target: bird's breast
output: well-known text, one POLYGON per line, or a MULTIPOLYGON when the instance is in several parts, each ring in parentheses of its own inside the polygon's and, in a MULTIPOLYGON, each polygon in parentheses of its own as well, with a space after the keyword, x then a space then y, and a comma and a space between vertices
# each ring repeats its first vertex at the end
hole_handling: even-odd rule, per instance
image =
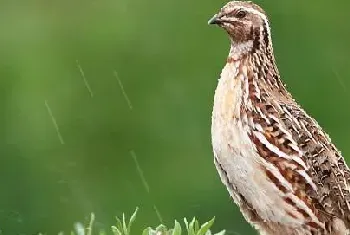
MULTIPOLYGON (((255 158, 257 153, 254 149, 253 145, 248 136, 248 127, 241 122, 240 109, 243 94, 242 87, 242 81, 236 67, 233 63, 228 63, 222 71, 215 93, 214 100, 214 104, 212 116, 212 129, 211 127, 213 149, 217 164, 220 164, 221 168, 217 171, 224 171, 230 182, 239 193, 246 194, 249 198, 254 195, 253 188, 255 187, 247 187, 247 185, 251 185, 253 180, 258 173, 259 165, 255 158)), ((230 191, 231 195, 235 198, 234 192, 230 191)), ((225 179, 221 177, 224 183, 225 179)))
MULTIPOLYGON (((211 129, 213 150, 217 169, 223 182, 227 187, 231 195, 239 206, 241 202, 241 198, 256 210, 259 215, 264 219, 275 221, 280 221, 285 219, 289 219, 284 209, 285 203, 274 184, 267 179, 265 168, 265 164, 257 152, 254 144, 249 137, 250 127, 243 123, 240 115, 243 96, 243 89, 242 82, 244 82, 243 74, 237 71, 237 67, 233 62, 226 65, 222 72, 215 92, 212 116, 212 125, 211 129)), ((292 221, 294 224, 300 221, 292 221)))
POLYGON ((244 132, 244 128, 240 121, 240 107, 242 100, 242 93, 241 80, 237 69, 234 63, 228 63, 224 68, 221 74, 216 90, 215 89, 214 102, 212 116, 212 142, 214 151, 219 152, 225 152, 229 151, 229 147, 233 145, 237 141, 242 142, 237 137, 244 132))

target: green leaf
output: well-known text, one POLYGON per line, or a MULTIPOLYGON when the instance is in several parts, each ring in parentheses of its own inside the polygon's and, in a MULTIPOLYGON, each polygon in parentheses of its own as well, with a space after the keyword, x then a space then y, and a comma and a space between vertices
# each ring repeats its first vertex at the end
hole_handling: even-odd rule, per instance
POLYGON ((157 227, 156 226, 156 231, 159 232, 166 232, 167 231, 167 227, 165 225, 161 224, 157 227))
POLYGON ((127 230, 127 226, 125 220, 125 214, 123 213, 122 217, 122 221, 123 225, 122 226, 122 230, 124 234, 125 235, 129 235, 127 230))
POLYGON ((138 207, 136 207, 135 211, 132 215, 129 220, 128 229, 127 227, 128 233, 129 234, 131 234, 130 230, 131 232, 131 226, 134 222, 135 221, 138 210, 138 207))
POLYGON ((121 220, 120 221, 119 217, 116 217, 116 219, 117 223, 115 228, 116 228, 120 231, 124 230, 123 229, 123 226, 121 220))
POLYGON ((203 235, 207 234, 207 233, 212 225, 213 225, 215 218, 215 217, 209 221, 204 223, 199 230, 198 229, 197 235, 203 235))
POLYGON ((188 231, 188 235, 196 235, 195 232, 194 225, 195 227, 195 220, 196 222, 195 218, 196 217, 194 217, 191 222, 190 221, 188 228, 189 226, 188 231))
POLYGON ((151 235, 151 230, 152 230, 149 226, 148 228, 144 229, 142 233, 142 235, 151 235))
POLYGON ((88 228, 86 228, 87 232, 87 235, 92 235, 92 229, 95 218, 95 217, 94 213, 91 213, 90 218, 90 220, 88 228))
POLYGON ((123 235, 121 231, 115 226, 110 227, 112 228, 112 231, 114 235, 123 235))
POLYGON ((226 231, 224 230, 221 231, 221 232, 213 234, 216 235, 225 235, 226 231))
POLYGON ((188 218, 184 218, 184 221, 187 232, 189 229, 189 225, 187 219, 188 218))
POLYGON ((180 223, 175 220, 175 224, 174 228, 172 232, 172 235, 181 235, 182 232, 180 223))

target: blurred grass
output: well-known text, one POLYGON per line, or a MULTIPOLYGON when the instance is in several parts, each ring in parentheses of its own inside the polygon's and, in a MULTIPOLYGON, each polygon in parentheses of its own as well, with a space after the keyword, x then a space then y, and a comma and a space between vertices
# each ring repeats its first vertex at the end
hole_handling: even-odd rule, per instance
MULTIPOLYGON (((207 26, 206 22, 225 2, 219 1, 152 0, 148 1, 106 0, 42 1, 0 1, 0 104, 4 113, 0 117, 1 170, 0 221, 2 231, 6 234, 56 233, 63 228, 68 232, 73 223, 94 211, 97 216, 96 226, 102 228, 112 223, 111 217, 140 204, 139 222, 156 226, 160 221, 153 208, 158 208, 164 223, 170 223, 175 218, 191 217, 206 218, 216 215, 218 227, 248 235, 254 233, 235 207, 221 183, 213 166, 210 139, 210 119, 213 93, 229 47, 225 34, 219 29, 207 26), (130 151, 137 153, 137 159, 150 188, 149 194, 144 189, 130 151), (49 105, 65 144, 60 142, 45 102, 49 105), (129 107, 114 71, 116 71, 133 108, 129 107), (78 61, 93 94, 92 98, 76 61, 78 61)), ((272 0, 259 2, 270 15, 276 57, 283 80, 299 102, 327 131, 349 162, 350 149, 349 144, 350 93, 349 46, 350 30, 346 22, 350 3, 344 0, 330 1, 272 0)))

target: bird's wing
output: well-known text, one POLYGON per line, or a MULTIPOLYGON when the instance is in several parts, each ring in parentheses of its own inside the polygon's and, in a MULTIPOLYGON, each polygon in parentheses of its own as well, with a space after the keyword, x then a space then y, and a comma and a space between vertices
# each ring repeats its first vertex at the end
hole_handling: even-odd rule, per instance
POLYGON ((267 175, 286 196, 286 200, 292 206, 298 208, 298 212, 303 215, 309 225, 317 227, 317 221, 324 222, 328 220, 330 215, 338 217, 344 220, 348 227, 350 223, 350 171, 340 153, 332 143, 330 139, 322 130, 315 120, 308 116, 305 111, 301 108, 293 101, 271 99, 270 102, 256 102, 253 106, 254 108, 247 112, 247 121, 253 129, 252 130, 250 136, 255 145, 258 152, 268 163, 273 165, 277 169, 277 173, 267 172, 267 175))
POLYGON ((281 104, 277 105, 282 109, 283 116, 280 120, 292 136, 302 153, 303 160, 304 160, 308 169, 307 172, 311 177, 313 182, 317 187, 317 192, 312 195, 325 212, 335 215, 345 221, 349 227, 350 223, 350 171, 341 154, 331 142, 331 140, 314 119, 307 115, 305 111, 296 104, 281 104))

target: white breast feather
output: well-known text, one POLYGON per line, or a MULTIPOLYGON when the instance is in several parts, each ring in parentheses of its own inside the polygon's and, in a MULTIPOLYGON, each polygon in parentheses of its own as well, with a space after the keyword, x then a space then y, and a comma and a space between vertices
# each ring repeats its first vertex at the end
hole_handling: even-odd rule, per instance
MULTIPOLYGON (((242 96, 242 80, 237 73, 237 64, 233 63, 228 63, 222 71, 214 97, 214 106, 212 116, 212 142, 214 154, 221 167, 225 170, 229 181, 245 199, 257 212, 262 219, 271 221, 287 223, 298 225, 302 223, 302 216, 296 215, 296 219, 286 214, 286 209, 292 210, 292 207, 284 201, 278 188, 268 180, 265 172, 263 166, 278 175, 277 169, 260 157, 256 151, 254 146, 248 136, 249 127, 243 125, 240 119, 240 108, 242 96)), ((236 203, 240 204, 239 197, 236 192, 229 190, 236 203)), ((228 184, 221 173, 223 183, 228 184)))

